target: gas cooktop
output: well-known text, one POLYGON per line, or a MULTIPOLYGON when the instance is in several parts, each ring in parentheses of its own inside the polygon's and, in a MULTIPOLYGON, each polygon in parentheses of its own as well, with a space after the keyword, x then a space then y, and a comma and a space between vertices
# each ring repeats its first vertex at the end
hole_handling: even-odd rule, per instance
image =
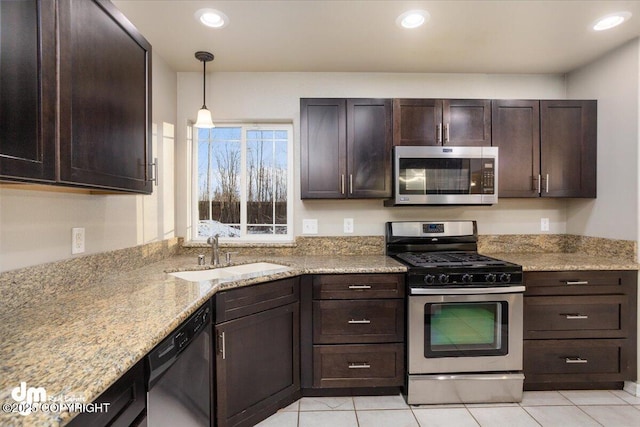
POLYGON ((444 221, 440 222, 425 221, 421 222, 387 222, 386 239, 386 254, 408 266, 407 283, 412 286, 429 287, 475 287, 506 286, 522 283, 522 266, 477 253, 477 226, 475 221, 444 221))

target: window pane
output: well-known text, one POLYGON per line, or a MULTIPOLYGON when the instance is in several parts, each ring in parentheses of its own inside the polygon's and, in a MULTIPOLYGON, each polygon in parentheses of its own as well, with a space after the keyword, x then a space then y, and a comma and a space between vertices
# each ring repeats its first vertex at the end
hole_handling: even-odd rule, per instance
POLYGON ((253 225, 262 225, 258 227, 247 227, 248 234, 277 234, 281 231, 266 225, 281 224, 286 224, 287 218, 286 210, 287 184, 287 131, 259 130, 249 130, 247 134, 247 223, 253 225), (276 140, 276 134, 286 139, 282 141, 276 140))
POLYGON ((225 237, 236 237, 240 235, 240 184, 241 128, 198 129, 198 207, 199 215, 198 238, 204 238, 216 234, 225 237))

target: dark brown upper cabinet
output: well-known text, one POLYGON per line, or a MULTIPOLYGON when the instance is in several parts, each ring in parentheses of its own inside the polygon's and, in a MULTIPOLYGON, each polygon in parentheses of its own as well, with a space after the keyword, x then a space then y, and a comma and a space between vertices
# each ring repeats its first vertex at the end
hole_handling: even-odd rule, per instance
POLYGON ((491 101, 479 99, 473 100, 451 99, 393 99, 393 145, 442 145, 465 146, 491 146, 491 101))
POLYGON ((151 131, 151 47, 121 12, 107 0, 35 0, 14 2, 1 2, 1 44, 0 115, 2 126, 0 132, 0 179, 23 181, 36 181, 77 187, 148 194, 152 192, 150 139, 151 131))
POLYGON ((301 198, 306 199, 381 198, 391 197, 392 104, 390 99, 316 99, 302 98, 301 106, 301 198))
POLYGON ((596 101, 574 100, 543 101, 531 100, 493 100, 493 145, 499 147, 499 197, 563 197, 596 198, 597 105, 596 101))
POLYGON ((151 47, 126 18, 107 0, 78 1, 74 0, 59 0, 60 40, 60 182, 93 186, 108 189, 123 189, 144 193, 151 193, 150 169, 151 101, 151 47))
POLYGON ((54 182, 55 178, 55 115, 56 87, 55 2, 52 0, 0 1, 0 179, 21 179, 27 181, 54 182))

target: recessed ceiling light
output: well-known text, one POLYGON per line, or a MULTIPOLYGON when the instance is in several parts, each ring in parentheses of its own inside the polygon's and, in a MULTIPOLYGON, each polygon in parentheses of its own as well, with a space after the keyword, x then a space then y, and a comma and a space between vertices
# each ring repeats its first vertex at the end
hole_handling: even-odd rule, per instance
POLYGON ((602 31, 610 29, 615 27, 621 24, 630 18, 633 15, 627 11, 622 12, 618 12, 607 15, 600 18, 593 24, 592 28, 596 31, 602 31))
POLYGON ((195 14, 196 19, 201 23, 206 26, 213 28, 223 28, 228 24, 229 20, 227 16, 223 13, 217 10, 207 8, 198 10, 195 14))
POLYGON ((411 10, 401 14, 396 20, 396 24, 404 28, 411 29, 419 27, 430 19, 430 14, 425 10, 411 10))

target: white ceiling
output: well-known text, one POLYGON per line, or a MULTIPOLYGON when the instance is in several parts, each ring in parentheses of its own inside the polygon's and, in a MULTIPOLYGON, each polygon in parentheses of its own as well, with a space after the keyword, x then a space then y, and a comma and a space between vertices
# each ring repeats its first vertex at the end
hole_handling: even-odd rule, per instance
POLYGON ((375 0, 232 0, 223 1, 113 0, 116 5, 148 39, 157 53, 176 71, 200 71, 203 65, 193 56, 196 50, 206 50, 215 54, 215 60, 207 66, 207 71, 280 71, 365 72, 565 73, 587 63, 613 48, 640 35, 640 1, 519 0, 431 1, 375 0), (218 9, 229 17, 230 24, 221 30, 203 27, 194 17, 195 11, 205 7, 218 9), (398 15, 409 9, 426 9, 432 17, 422 28, 411 30, 401 29, 395 22, 398 15), (605 32, 591 31, 590 26, 598 17, 622 10, 631 11, 632 18, 619 27, 605 32))

